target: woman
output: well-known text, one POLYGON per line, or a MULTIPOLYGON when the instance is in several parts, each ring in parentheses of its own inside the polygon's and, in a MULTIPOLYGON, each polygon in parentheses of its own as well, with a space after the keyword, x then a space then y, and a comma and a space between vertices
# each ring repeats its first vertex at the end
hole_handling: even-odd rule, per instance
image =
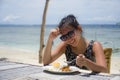
POLYGON ((74 15, 68 15, 68 16, 63 18, 56 29, 52 29, 49 35, 47 43, 44 51, 43 60, 43 64, 45 65, 49 64, 54 61, 63 54, 67 55, 66 56, 67 61, 70 61, 74 59, 76 60, 69 64, 67 65, 76 66, 80 68, 87 69, 97 72, 107 72, 107 69, 105 59, 104 52, 103 54, 103 49, 100 43, 96 41, 91 40, 91 41, 86 40, 82 35, 82 29, 80 25, 76 19, 74 15), (55 48, 57 49, 51 50, 52 48, 52 43, 55 38, 59 36, 57 35, 61 35, 60 40, 61 38, 61 41, 57 47, 55 48))

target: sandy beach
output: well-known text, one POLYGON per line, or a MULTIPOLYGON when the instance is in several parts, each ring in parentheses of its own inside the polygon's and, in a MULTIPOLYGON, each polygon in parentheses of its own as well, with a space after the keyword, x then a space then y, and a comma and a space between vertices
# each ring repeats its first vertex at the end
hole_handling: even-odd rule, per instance
MULTIPOLYGON (((7 58, 7 60, 17 62, 30 64, 37 65, 41 65, 43 64, 39 64, 38 61, 38 53, 27 51, 13 48, 7 47, 0 47, 0 58, 7 58)), ((111 68, 110 73, 113 74, 120 74, 120 60, 119 59, 120 57, 113 57, 112 55, 111 64, 111 68)), ((61 63, 62 64, 64 62, 65 58, 64 54, 63 56, 62 56, 58 59, 56 61, 61 63)))

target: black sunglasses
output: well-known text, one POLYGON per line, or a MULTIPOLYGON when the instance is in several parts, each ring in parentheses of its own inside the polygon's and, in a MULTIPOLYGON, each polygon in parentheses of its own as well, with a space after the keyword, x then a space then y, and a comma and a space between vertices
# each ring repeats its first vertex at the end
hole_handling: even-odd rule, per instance
POLYGON ((74 32, 74 28, 71 32, 70 30, 67 34, 61 36, 60 39, 63 41, 65 41, 70 38, 74 36, 75 35, 74 32))

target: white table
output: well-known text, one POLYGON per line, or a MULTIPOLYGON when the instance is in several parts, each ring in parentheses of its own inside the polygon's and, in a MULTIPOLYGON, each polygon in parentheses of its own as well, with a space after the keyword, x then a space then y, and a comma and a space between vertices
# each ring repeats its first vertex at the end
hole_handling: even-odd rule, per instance
POLYGON ((49 73, 43 72, 43 66, 39 66, 27 64, 13 62, 7 61, 0 61, 0 80, 120 80, 120 74, 115 75, 111 74, 112 75, 105 74, 99 73, 101 74, 92 74, 88 71, 87 73, 87 71, 85 72, 84 70, 80 70, 81 73, 78 74, 64 75, 51 74, 49 73))

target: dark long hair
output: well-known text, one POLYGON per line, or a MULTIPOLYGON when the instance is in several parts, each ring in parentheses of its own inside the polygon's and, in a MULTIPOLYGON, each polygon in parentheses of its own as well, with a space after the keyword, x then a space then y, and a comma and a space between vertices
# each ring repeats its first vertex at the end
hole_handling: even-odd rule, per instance
POLYGON ((69 15, 63 18, 60 22, 58 26, 59 30, 60 29, 63 27, 71 26, 76 29, 77 29, 78 24, 79 25, 78 21, 77 21, 75 16, 71 14, 72 15, 69 15))

